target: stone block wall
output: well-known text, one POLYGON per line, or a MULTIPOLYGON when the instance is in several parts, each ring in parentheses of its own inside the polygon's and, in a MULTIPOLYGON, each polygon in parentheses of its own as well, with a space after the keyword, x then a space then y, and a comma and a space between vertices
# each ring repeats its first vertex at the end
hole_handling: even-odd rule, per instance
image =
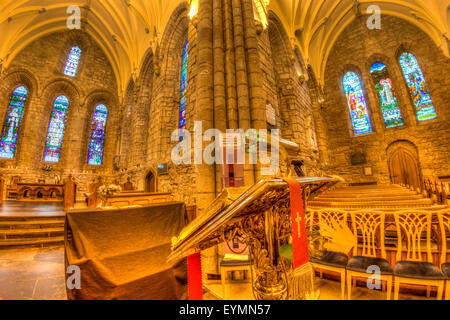
POLYGON ((35 181, 42 179, 52 183, 59 179, 63 179, 72 172, 80 186, 79 191, 82 192, 87 189, 87 184, 94 176, 101 175, 113 178, 113 163, 116 147, 118 118, 118 108, 117 85, 112 67, 100 47, 84 32, 57 32, 36 40, 22 50, 14 59, 7 69, 3 70, 0 76, 0 118, 3 123, 11 94, 16 86, 25 85, 29 91, 29 97, 25 107, 23 120, 19 133, 18 145, 15 158, 10 160, 0 159, 0 172, 7 177, 20 176, 26 180, 35 181), (47 132, 55 98, 60 95, 66 95, 70 102, 60 163, 44 163, 43 156, 47 132), (99 103, 104 103, 108 108, 108 118, 104 150, 103 166, 87 166, 87 153, 93 110, 99 103), (66 60, 73 45, 78 45, 82 50, 81 60, 75 78, 63 75, 66 60))
POLYGON ((329 172, 344 177, 350 183, 371 182, 390 183, 390 176, 388 163, 390 150, 400 143, 412 146, 418 156, 422 177, 436 177, 450 174, 449 170, 450 158, 449 150, 450 138, 450 90, 450 77, 450 61, 436 45, 429 36, 410 23, 391 16, 382 15, 382 30, 367 30, 365 17, 356 18, 341 34, 329 55, 326 68, 324 90, 325 102, 321 110, 326 128, 326 140, 329 158, 329 172), (438 115, 438 119, 422 122, 418 122, 398 60, 399 55, 405 51, 409 51, 417 57, 428 85, 438 115), (389 129, 385 128, 377 96, 370 73, 371 64, 378 61, 384 63, 388 68, 405 122, 405 126, 389 129), (346 98, 341 85, 343 75, 349 70, 357 72, 361 79, 371 117, 374 132, 364 136, 354 136, 352 129, 346 98), (351 156, 358 153, 365 154, 367 164, 352 165, 351 156), (373 175, 366 176, 363 170, 367 167, 372 168, 373 175))

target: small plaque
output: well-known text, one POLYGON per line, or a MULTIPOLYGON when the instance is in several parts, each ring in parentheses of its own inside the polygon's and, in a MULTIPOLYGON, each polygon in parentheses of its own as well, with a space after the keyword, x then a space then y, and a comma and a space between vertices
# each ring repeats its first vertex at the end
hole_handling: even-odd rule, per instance
POLYGON ((364 174, 367 176, 372 176, 373 174, 372 167, 365 167, 364 170, 364 174))
POLYGON ((167 175, 168 173, 167 163, 163 163, 165 164, 159 164, 157 167, 158 175, 167 175))

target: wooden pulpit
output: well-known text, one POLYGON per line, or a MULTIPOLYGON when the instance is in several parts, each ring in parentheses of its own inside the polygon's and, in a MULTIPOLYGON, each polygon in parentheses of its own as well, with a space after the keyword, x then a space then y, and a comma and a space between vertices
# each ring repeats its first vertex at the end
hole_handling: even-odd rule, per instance
MULTIPOLYGON (((230 188, 223 191, 200 216, 183 229, 177 238, 173 240, 172 252, 168 259, 171 261, 202 251, 220 243, 232 241, 237 237, 250 248, 250 254, 257 276, 252 285, 254 291, 259 300, 276 299, 286 299, 288 295, 287 288, 286 272, 280 262, 278 251, 279 246, 288 243, 291 231, 290 195, 287 183, 280 179, 260 180, 251 188, 230 188)), ((335 178, 301 178, 296 178, 301 184, 305 201, 323 192, 342 180, 335 178)))

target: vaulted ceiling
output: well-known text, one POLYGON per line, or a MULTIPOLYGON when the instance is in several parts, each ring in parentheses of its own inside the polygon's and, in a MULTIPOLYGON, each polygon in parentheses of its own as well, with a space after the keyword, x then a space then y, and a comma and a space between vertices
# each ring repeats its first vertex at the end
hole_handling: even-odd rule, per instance
MULTIPOLYGON (((83 27, 102 48, 113 66, 119 85, 119 95, 123 92, 130 76, 137 76, 145 53, 160 40, 165 26, 173 11, 182 2, 196 2, 196 0, 17 0, 0 0, 0 62, 6 68, 17 53, 32 41, 52 32, 63 30, 67 30, 68 7, 75 5, 81 7, 83 27)), ((366 12, 369 5, 378 5, 384 14, 392 15, 406 20, 417 26, 427 33, 448 56, 448 37, 450 33, 450 0, 380 0, 376 1, 362 0, 254 0, 259 11, 272 11, 279 17, 291 40, 292 44, 298 46, 307 63, 311 65, 319 78, 322 78, 327 57, 334 43, 341 32, 358 14, 366 12)))

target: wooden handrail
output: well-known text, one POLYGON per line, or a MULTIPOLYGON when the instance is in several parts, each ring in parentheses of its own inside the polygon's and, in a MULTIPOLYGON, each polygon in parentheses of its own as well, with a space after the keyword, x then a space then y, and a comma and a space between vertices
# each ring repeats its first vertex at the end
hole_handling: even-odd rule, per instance
MULTIPOLYGON (((420 190, 414 190, 419 192, 428 198, 430 198, 434 203, 442 205, 446 205, 449 203, 450 195, 450 182, 439 181, 435 178, 422 178, 420 190)), ((414 187, 407 183, 401 185, 409 189, 411 189, 414 187)))

